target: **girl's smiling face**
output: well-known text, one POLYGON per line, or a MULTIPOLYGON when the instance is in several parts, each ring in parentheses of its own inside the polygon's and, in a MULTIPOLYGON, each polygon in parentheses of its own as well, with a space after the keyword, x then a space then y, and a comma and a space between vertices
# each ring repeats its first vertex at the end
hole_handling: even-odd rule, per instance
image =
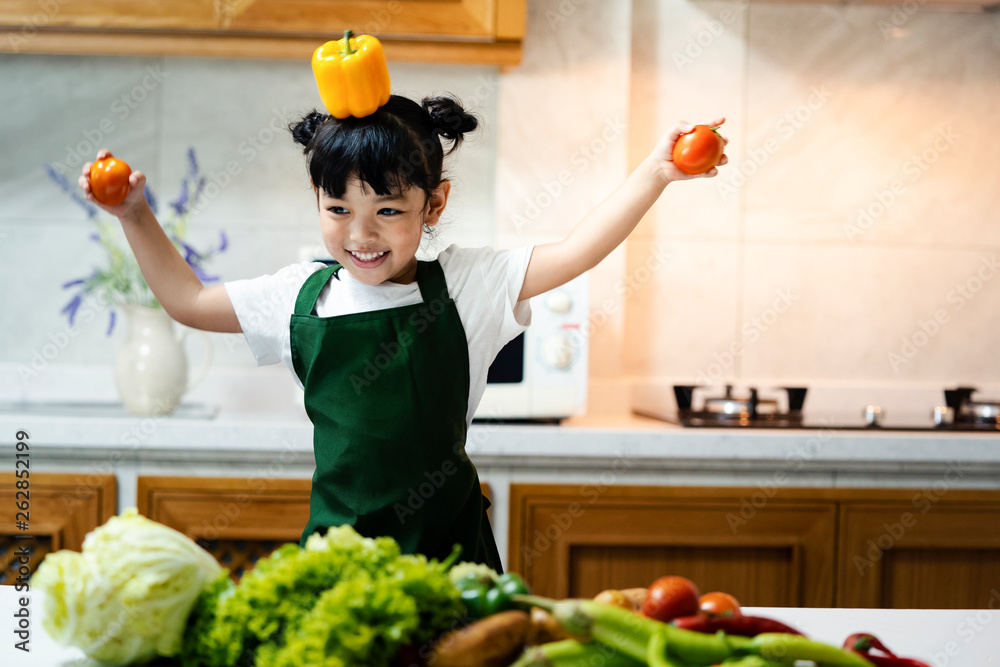
POLYGON ((385 195, 379 195, 355 177, 347 182, 344 194, 338 198, 323 190, 318 190, 318 201, 324 245, 329 253, 359 282, 372 285, 388 281, 405 284, 415 281, 417 261, 415 255, 419 247, 424 225, 432 226, 438 222, 446 204, 450 186, 445 180, 429 197, 419 188, 411 187, 402 192, 385 195))

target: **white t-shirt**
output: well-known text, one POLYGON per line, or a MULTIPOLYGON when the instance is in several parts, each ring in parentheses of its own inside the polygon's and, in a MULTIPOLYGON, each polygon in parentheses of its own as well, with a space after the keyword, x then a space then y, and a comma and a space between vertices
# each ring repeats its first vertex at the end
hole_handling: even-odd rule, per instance
MULTIPOLYGON (((468 341, 470 369, 469 408, 466 421, 470 423, 485 389, 488 369, 498 352, 530 324, 531 314, 528 301, 517 301, 532 251, 531 246, 501 251, 488 248, 467 249, 452 245, 438 255, 450 296, 455 302, 468 341)), ((318 262, 304 262, 286 267, 273 274, 252 279, 226 282, 225 286, 244 334, 258 365, 285 363, 301 388, 302 383, 295 373, 290 351, 290 320, 298 293, 309 275, 326 266, 318 262)), ((422 299, 417 283, 399 284, 388 282, 372 286, 358 282, 345 270, 340 270, 337 278, 331 278, 317 299, 316 314, 323 318, 361 312, 367 312, 420 303, 422 299)))

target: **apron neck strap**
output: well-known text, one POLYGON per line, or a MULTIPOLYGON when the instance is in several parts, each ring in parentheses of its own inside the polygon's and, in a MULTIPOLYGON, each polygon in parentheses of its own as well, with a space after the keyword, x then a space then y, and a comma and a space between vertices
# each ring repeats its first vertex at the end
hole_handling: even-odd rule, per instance
MULTIPOLYGON (((441 265, 437 260, 427 262, 418 260, 416 277, 423 302, 427 303, 438 300, 450 300, 449 293, 441 265)), ((295 303, 294 314, 299 315, 308 315, 312 313, 319 296, 329 279, 341 268, 341 264, 335 264, 315 272, 308 277, 299 292, 295 303)))
POLYGON ((334 264, 325 268, 312 273, 306 280, 299 292, 295 303, 294 314, 299 315, 309 315, 313 312, 317 300, 322 290, 331 277, 341 268, 341 264, 334 264))
POLYGON ((424 303, 429 303, 434 301, 450 299, 448 290, 442 268, 438 260, 431 261, 418 261, 416 277, 421 294, 424 303))

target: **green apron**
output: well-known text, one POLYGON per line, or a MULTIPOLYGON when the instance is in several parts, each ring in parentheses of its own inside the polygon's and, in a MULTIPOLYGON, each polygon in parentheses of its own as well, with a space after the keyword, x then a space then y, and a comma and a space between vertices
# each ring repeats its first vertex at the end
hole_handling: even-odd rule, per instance
POLYGON ((299 292, 290 324, 290 344, 294 369, 304 386, 306 411, 313 424, 316 468, 312 481, 309 518, 301 543, 313 532, 348 523, 365 536, 392 536, 405 553, 421 553, 440 560, 448 556, 456 542, 462 546, 461 560, 482 562, 500 572, 501 562, 486 513, 488 502, 482 494, 476 469, 465 453, 470 376, 467 337, 438 262, 418 262, 416 277, 423 303, 327 318, 313 314, 319 293, 341 267, 337 265, 312 273, 299 292))

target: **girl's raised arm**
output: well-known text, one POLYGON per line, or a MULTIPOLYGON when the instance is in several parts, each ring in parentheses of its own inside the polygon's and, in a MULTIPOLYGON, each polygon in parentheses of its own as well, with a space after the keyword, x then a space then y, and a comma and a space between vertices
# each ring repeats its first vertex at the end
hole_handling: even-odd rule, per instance
MULTIPOLYGON (((94 199, 89 178, 91 163, 86 163, 79 183, 87 199, 119 219, 143 275, 152 292, 168 314, 179 323, 196 329, 239 334, 242 330, 224 285, 205 287, 166 235, 144 197, 145 175, 134 170, 129 178, 130 190, 124 201, 116 206, 106 206, 94 199)), ((112 155, 106 148, 97 153, 98 160, 112 155)))
MULTIPOLYGON (((671 181, 714 176, 719 172, 714 168, 703 174, 692 176, 683 173, 673 164, 672 155, 674 145, 679 137, 694 128, 688 123, 679 123, 663 137, 652 152, 618 188, 579 222, 566 238, 559 242, 540 245, 534 248, 525 276, 519 299, 527 299, 559 286, 592 268, 614 250, 631 232, 671 181)), ((707 124, 716 127, 724 122, 724 117, 707 124)), ((724 165, 728 160, 724 154, 719 163, 724 165)))

